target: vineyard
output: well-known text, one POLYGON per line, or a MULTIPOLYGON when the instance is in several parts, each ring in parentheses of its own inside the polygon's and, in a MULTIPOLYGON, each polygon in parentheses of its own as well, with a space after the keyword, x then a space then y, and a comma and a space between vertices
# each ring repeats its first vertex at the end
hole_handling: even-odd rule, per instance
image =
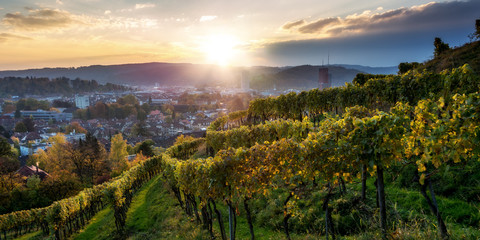
MULTIPOLYGON (((214 236, 212 225, 216 214, 222 239, 227 239, 221 215, 216 206, 219 201, 228 205, 230 220, 229 225, 230 239, 234 239, 237 209, 243 205, 251 233, 251 239, 255 238, 252 213, 248 203, 260 199, 278 201, 277 189, 283 190, 283 228, 286 238, 290 240, 289 219, 302 212, 299 203, 316 191, 323 191, 323 199, 315 204, 323 210, 324 218, 323 229, 314 229, 328 239, 343 231, 334 229, 340 225, 332 219, 330 204, 334 199, 346 194, 348 184, 360 183, 359 201, 367 203, 367 178, 375 178, 376 206, 366 206, 373 209, 371 219, 378 218, 379 238, 391 238, 400 233, 389 220, 385 189, 385 175, 413 175, 410 185, 417 185, 434 218, 439 238, 444 239, 451 237, 439 207, 434 187, 434 181, 450 168, 461 167, 468 168, 476 165, 478 161, 480 137, 480 96, 477 92, 480 86, 480 78, 465 66, 438 74, 432 73, 410 73, 400 76, 377 76, 359 75, 352 84, 339 88, 333 88, 320 91, 316 89, 298 94, 291 93, 274 98, 261 99, 252 101, 248 110, 231 114, 213 122, 207 131, 206 138, 182 143, 172 147, 164 157, 164 175, 187 214, 194 216, 214 236), (192 157, 204 140, 206 158, 192 157)), ((465 221, 478 229, 479 219, 478 207, 467 215, 465 221)), ((368 229, 361 218, 351 223, 368 229)), ((472 187, 470 191, 476 191, 476 198, 471 204, 478 204, 478 187, 472 187)))
MULTIPOLYGON (((252 101, 248 109, 219 118, 209 126, 205 138, 180 141, 160 156, 152 157, 110 182, 85 190, 75 197, 56 202, 48 208, 17 212, 0 216, 0 228, 3 240, 37 229, 55 239, 64 239, 83 227, 95 213, 107 206, 113 207, 117 231, 122 232, 125 226, 126 214, 135 191, 145 182, 158 174, 170 189, 185 213, 206 229, 212 238, 235 239, 237 220, 239 216, 246 218, 251 239, 255 239, 256 224, 264 218, 262 225, 282 230, 286 239, 291 239, 292 231, 313 233, 326 239, 358 235, 367 232, 364 239, 408 239, 408 226, 412 226, 420 219, 426 219, 422 226, 434 226, 434 237, 440 239, 478 239, 480 235, 480 190, 476 173, 479 168, 480 138, 480 77, 466 65, 443 73, 411 72, 396 76, 358 75, 352 83, 343 87, 289 94, 252 101), (405 211, 397 207, 396 196, 388 196, 387 185, 397 185, 418 191, 429 212, 405 211), (439 200, 453 193, 464 200, 466 213, 446 218, 439 200), (438 192, 436 186, 454 180, 455 188, 438 192), (268 215, 261 209, 267 209, 277 206, 276 214, 268 215), (224 222, 223 206, 228 209, 229 222, 224 222), (468 229, 460 233, 450 227, 468 229), (227 223, 229 232, 225 231, 227 223)), ((416 237, 428 238, 433 236, 420 233, 416 237)))

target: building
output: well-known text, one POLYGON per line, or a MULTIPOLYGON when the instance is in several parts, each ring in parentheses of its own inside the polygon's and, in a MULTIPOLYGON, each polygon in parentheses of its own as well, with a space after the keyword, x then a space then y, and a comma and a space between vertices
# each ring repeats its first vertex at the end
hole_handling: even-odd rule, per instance
POLYGON ((27 178, 33 175, 38 175, 41 180, 44 180, 45 178, 50 176, 48 173, 41 169, 36 166, 25 166, 27 165, 23 166, 18 170, 17 171, 18 174, 22 176, 27 178))
POLYGON ((322 67, 320 68, 319 69, 319 89, 322 90, 331 87, 331 76, 328 72, 328 68, 326 67, 322 67))
MULTIPOLYGON (((39 110, 35 111, 20 111, 22 117, 31 117, 35 120, 48 120, 65 121, 69 121, 73 118, 73 114, 71 113, 59 113, 55 111, 50 111, 39 110)), ((12 112, 12 116, 13 118, 13 114, 12 112)))
POLYGON ((20 145, 20 156, 30 156, 36 153, 41 149, 45 151, 46 149, 50 147, 50 144, 46 143, 32 143, 34 144, 23 145, 25 144, 20 145))
POLYGON ((75 98, 75 103, 76 107, 83 109, 84 109, 90 106, 90 101, 89 96, 84 96, 76 95, 75 98))
POLYGON ((86 138, 86 134, 82 133, 75 133, 75 129, 74 131, 70 133, 65 135, 66 140, 71 143, 76 142, 80 140, 85 140, 86 138))

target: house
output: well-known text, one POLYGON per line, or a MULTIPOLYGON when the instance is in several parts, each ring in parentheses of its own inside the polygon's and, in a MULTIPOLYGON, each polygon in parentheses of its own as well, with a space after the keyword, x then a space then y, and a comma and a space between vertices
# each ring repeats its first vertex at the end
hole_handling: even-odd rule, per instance
POLYGON ((27 165, 23 166, 18 170, 17 171, 18 174, 27 178, 33 175, 38 175, 42 181, 43 180, 46 179, 44 178, 51 176, 48 173, 41 169, 36 166, 25 166, 27 165))
POLYGON ((50 144, 46 143, 37 143, 33 144, 25 145, 20 145, 20 155, 23 156, 27 156, 32 155, 36 153, 41 149, 45 151, 47 148, 51 146, 50 144))
POLYGON ((21 142, 25 143, 32 142, 36 144, 40 143, 43 139, 41 135, 36 132, 29 132, 26 136, 21 139, 21 142))

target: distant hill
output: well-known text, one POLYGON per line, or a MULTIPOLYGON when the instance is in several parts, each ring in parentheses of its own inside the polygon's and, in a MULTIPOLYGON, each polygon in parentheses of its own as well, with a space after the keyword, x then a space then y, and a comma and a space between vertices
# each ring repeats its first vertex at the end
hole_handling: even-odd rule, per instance
POLYGON ((358 65, 339 64, 335 64, 335 66, 340 66, 349 69, 359 70, 360 71, 371 74, 397 74, 398 68, 398 66, 382 67, 373 67, 358 65))
POLYGON ((435 58, 424 63, 424 66, 420 66, 432 71, 437 72, 441 72, 442 70, 456 68, 465 64, 469 64, 476 73, 480 73, 480 41, 475 41, 477 42, 468 43, 462 46, 454 48, 447 50, 435 58))
MULTIPOLYGON (((319 66, 304 65, 290 68, 277 73, 272 76, 275 81, 277 88, 301 88, 309 89, 318 87, 319 66)), ((347 82, 351 82, 356 75, 356 74, 362 72, 354 69, 347 69, 343 67, 337 66, 328 66, 329 74, 331 74, 331 78, 332 86, 342 86, 347 82)))
MULTIPOLYGON (((278 88, 292 88, 307 89, 317 87, 319 66, 312 66, 308 65, 288 67, 266 67, 262 66, 250 67, 222 67, 213 65, 201 64, 177 63, 161 63, 156 62, 152 63, 125 64, 119 65, 96 65, 74 68, 52 68, 34 69, 10 71, 0 71, 0 77, 7 77, 11 76, 20 77, 44 77, 51 78, 66 77, 72 79, 78 78, 83 79, 93 79, 101 83, 129 84, 135 86, 183 86, 187 85, 192 86, 239 86, 241 77, 247 72, 251 80, 251 87, 262 86, 271 86, 275 85, 278 88)), ((333 86, 339 86, 351 81, 357 73, 361 72, 372 73, 392 73, 391 68, 378 68, 353 65, 331 65, 328 70, 332 75, 332 80, 333 86)))

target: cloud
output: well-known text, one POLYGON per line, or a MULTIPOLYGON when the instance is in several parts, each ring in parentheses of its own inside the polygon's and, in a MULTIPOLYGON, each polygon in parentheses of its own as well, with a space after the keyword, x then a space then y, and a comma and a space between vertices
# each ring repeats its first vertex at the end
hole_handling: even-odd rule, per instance
POLYGON ((46 8, 38 9, 32 9, 28 8, 28 15, 24 15, 20 12, 12 13, 7 13, 2 21, 4 24, 9 25, 16 28, 28 30, 43 29, 48 28, 61 27, 65 27, 75 22, 69 12, 56 9, 50 9, 46 8))
POLYGON ((138 9, 151 8, 155 7, 156 5, 152 3, 146 3, 144 4, 137 4, 135 5, 135 9, 138 9))
POLYGON ((218 17, 213 15, 210 15, 206 16, 201 16, 200 21, 201 22, 211 21, 217 18, 218 17))
POLYGON ((385 11, 382 7, 378 7, 375 11, 368 11, 358 14, 353 14, 342 18, 338 17, 334 18, 323 18, 308 22, 290 22, 283 25, 282 28, 294 30, 301 34, 327 35, 331 37, 344 35, 381 32, 402 32, 416 30, 425 30, 435 28, 439 29, 447 27, 452 27, 470 21, 473 25, 474 19, 478 17, 478 9, 480 9, 480 1, 476 0, 465 1, 443 2, 439 3, 433 2, 427 4, 405 8, 401 8, 385 11))
POLYGON ((112 13, 111 10, 107 10, 103 12, 105 13, 103 14, 108 15, 112 13))
POLYGON ((299 26, 303 25, 307 22, 303 19, 300 20, 291 22, 289 22, 287 23, 282 26, 282 29, 288 30, 289 29, 299 26))
POLYGON ((324 18, 326 19, 321 19, 303 26, 298 29, 299 32, 304 33, 311 33, 320 32, 327 27, 331 25, 339 24, 340 23, 340 19, 338 18, 324 18))
POLYGON ((4 42, 10 40, 32 40, 31 38, 17 35, 6 33, 0 33, 0 42, 4 42))
POLYGON ((56 3, 60 5, 63 5, 63 2, 60 0, 56 0, 56 3))

